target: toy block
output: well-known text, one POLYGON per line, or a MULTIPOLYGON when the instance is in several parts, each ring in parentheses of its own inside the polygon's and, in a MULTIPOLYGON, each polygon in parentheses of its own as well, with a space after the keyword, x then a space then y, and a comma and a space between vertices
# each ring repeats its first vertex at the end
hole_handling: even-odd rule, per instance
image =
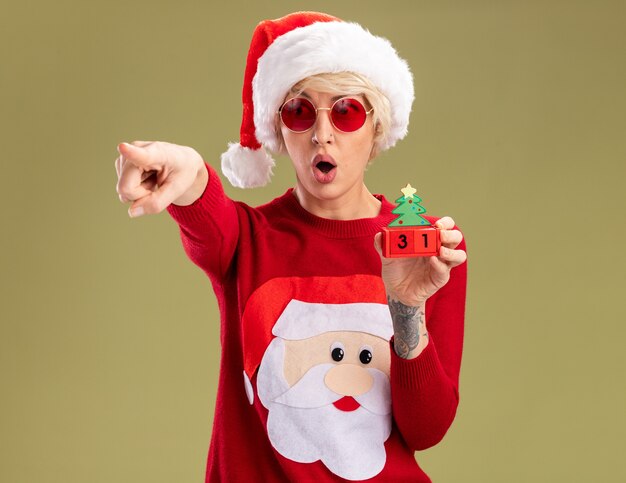
POLYGON ((388 258, 416 257, 425 256, 438 256, 441 243, 439 230, 432 226, 418 227, 420 226, 408 226, 406 227, 382 227, 382 247, 383 255, 388 258))

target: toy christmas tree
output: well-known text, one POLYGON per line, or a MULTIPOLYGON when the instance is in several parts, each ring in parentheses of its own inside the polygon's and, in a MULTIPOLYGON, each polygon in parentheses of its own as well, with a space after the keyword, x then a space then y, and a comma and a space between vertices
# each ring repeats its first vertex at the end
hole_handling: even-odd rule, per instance
POLYGON ((431 223, 420 215, 426 212, 425 208, 420 205, 422 199, 416 195, 416 190, 408 183, 401 191, 403 195, 395 201, 399 205, 392 210, 392 214, 400 215, 386 227, 382 229, 382 249, 384 257, 393 258, 429 256, 438 256, 441 245, 439 230, 431 225, 431 223))
POLYGON ((404 195, 394 201, 399 204, 391 213, 401 215, 388 225, 391 227, 398 226, 429 226, 431 223, 419 215, 426 212, 426 211, 419 203, 423 200, 415 194, 416 190, 408 183, 407 186, 401 190, 404 195))

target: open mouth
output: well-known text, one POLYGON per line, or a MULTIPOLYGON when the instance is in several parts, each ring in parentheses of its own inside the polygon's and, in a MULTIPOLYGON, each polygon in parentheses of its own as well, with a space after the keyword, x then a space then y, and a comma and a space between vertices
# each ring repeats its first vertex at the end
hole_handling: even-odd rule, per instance
POLYGON ((322 173, 326 174, 330 172, 331 170, 335 168, 335 166, 329 162, 325 161, 320 161, 315 165, 317 169, 319 169, 322 173))
POLYGON ((314 157, 311 165, 312 167, 313 175, 318 182, 324 184, 332 183, 337 173, 337 165, 334 159, 329 154, 319 154, 314 157))

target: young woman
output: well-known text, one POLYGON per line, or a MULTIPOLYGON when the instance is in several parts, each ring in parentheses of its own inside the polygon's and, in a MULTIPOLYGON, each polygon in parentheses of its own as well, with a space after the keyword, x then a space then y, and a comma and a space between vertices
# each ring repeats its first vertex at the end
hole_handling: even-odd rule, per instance
POLYGON ((166 209, 178 224, 187 256, 208 274, 220 306, 222 351, 219 386, 206 481, 409 481, 431 481, 414 460, 414 451, 436 445, 452 423, 458 403, 458 382, 462 348, 466 281, 465 244, 452 219, 427 217, 440 231, 442 246, 438 256, 389 260, 381 255, 381 229, 393 221, 392 206, 382 195, 371 195, 364 182, 365 170, 377 153, 394 145, 406 133, 413 96, 412 75, 387 40, 377 37, 358 26, 321 13, 300 12, 258 24, 251 43, 244 81, 241 139, 222 156, 222 169, 233 185, 249 188, 267 183, 274 163, 266 150, 288 153, 296 173, 296 186, 266 205, 255 208, 228 198, 214 169, 192 148, 161 142, 138 141, 118 144, 117 189, 122 202, 130 203, 129 216, 157 213, 166 209))

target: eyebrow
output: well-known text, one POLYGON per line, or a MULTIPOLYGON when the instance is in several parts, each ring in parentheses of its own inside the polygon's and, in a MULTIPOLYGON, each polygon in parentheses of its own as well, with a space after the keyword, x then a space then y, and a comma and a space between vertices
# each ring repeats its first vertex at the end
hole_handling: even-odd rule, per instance
MULTIPOLYGON (((333 96, 331 99, 333 102, 344 97, 346 97, 346 95, 336 95, 338 96, 333 96)), ((305 97, 310 100, 312 100, 311 96, 304 91, 303 91, 299 94, 301 95, 304 97, 305 97)))

